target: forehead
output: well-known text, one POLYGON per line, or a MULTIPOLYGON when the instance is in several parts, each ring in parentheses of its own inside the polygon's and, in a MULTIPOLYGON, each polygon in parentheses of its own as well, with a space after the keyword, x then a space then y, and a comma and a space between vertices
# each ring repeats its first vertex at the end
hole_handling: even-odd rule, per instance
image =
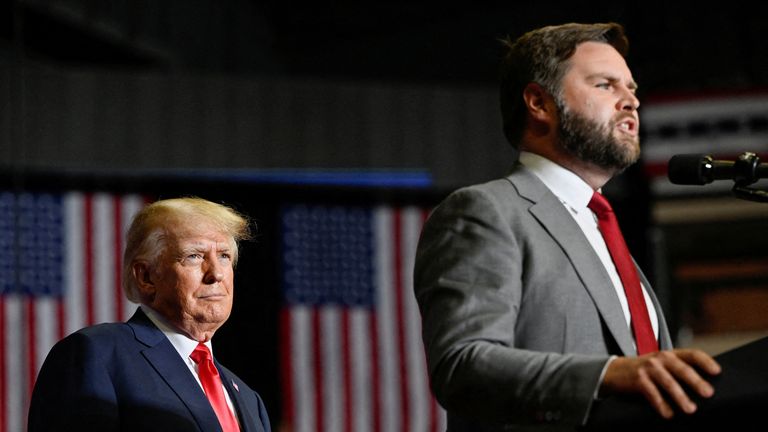
POLYGON ((204 223, 182 223, 166 227, 169 237, 178 245, 192 244, 215 243, 220 246, 225 246, 230 247, 234 240, 225 232, 213 224, 204 223))
POLYGON ((575 73, 588 76, 591 75, 609 75, 614 78, 632 81, 632 75, 625 60, 617 50, 607 43, 593 42, 589 41, 578 45, 574 53, 570 59, 570 67, 568 73, 575 73))

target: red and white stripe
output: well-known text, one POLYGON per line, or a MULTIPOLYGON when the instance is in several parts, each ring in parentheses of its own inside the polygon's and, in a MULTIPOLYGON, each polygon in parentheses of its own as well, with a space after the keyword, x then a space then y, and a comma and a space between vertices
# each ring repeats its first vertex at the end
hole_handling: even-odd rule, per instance
POLYGON ((137 195, 117 196, 105 193, 86 194, 78 192, 68 192, 63 196, 62 209, 64 222, 63 257, 63 298, 11 294, 0 297, 0 371, 4 371, 0 376, 0 432, 12 432, 25 430, 28 404, 36 376, 51 347, 63 337, 85 326, 103 322, 125 321, 137 306, 124 299, 120 286, 121 262, 124 234, 132 217, 145 203, 145 199, 137 195))
POLYGON ((434 399, 429 388, 421 334, 420 317, 413 293, 411 278, 416 244, 426 213, 417 207, 399 208, 377 207, 374 212, 374 247, 376 298, 375 310, 363 307, 322 306, 318 307, 295 305, 283 310, 281 326, 282 335, 284 415, 288 429, 297 432, 428 432, 445 430, 445 415, 434 399))

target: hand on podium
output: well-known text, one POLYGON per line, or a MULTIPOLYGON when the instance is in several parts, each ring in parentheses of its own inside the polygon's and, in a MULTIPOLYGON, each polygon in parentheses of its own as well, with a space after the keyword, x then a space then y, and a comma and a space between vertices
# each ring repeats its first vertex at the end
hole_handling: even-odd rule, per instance
POLYGON ((601 395, 636 393, 641 394, 662 417, 670 418, 675 414, 670 402, 674 403, 679 409, 688 414, 695 412, 696 405, 684 388, 684 385, 698 396, 706 398, 713 396, 714 388, 698 371, 702 371, 710 376, 720 374, 720 365, 710 356, 701 350, 689 349, 678 349, 651 353, 636 357, 617 357, 609 364, 600 391, 601 395))
POLYGON ((699 350, 680 350, 664 351, 632 358, 628 357, 618 357, 609 364, 601 390, 601 399, 595 403, 588 421, 583 430, 592 432, 621 430, 625 431, 684 431, 715 430, 766 431, 764 415, 768 404, 768 339, 767 337, 718 355, 713 358, 699 350))

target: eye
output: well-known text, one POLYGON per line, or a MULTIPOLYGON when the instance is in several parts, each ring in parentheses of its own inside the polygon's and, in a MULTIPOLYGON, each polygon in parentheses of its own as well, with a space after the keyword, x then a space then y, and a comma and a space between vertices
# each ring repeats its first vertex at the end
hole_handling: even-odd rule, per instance
POLYGON ((227 252, 223 252, 219 254, 219 259, 222 260, 230 261, 232 258, 232 257, 231 253, 227 252))
POLYGON ((611 88, 611 84, 608 82, 600 82, 595 85, 595 87, 607 90, 611 88))
POLYGON ((196 253, 190 253, 182 257, 182 262, 185 263, 190 263, 198 261, 203 259, 203 255, 200 253, 194 252, 196 253))

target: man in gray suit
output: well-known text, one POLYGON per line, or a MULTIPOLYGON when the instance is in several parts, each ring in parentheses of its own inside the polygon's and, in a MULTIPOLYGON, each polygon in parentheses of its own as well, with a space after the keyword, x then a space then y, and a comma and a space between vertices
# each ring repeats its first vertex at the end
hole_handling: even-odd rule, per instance
POLYGON ((647 309, 645 318, 652 326, 653 351, 639 355, 622 282, 588 203, 607 181, 640 158, 637 87, 624 58, 628 43, 620 24, 568 24, 538 29, 506 43, 508 50, 502 69, 501 104, 505 135, 521 154, 508 177, 455 191, 433 211, 422 232, 415 266, 415 291, 422 315, 424 340, 433 390, 448 413, 448 431, 545 430, 572 430, 586 422, 593 402, 606 394, 641 394, 663 418, 696 411, 695 398, 712 396, 714 390, 704 377, 719 373, 721 367, 708 355, 700 350, 674 349, 660 306, 644 275, 630 263, 642 286, 636 291, 647 309))

